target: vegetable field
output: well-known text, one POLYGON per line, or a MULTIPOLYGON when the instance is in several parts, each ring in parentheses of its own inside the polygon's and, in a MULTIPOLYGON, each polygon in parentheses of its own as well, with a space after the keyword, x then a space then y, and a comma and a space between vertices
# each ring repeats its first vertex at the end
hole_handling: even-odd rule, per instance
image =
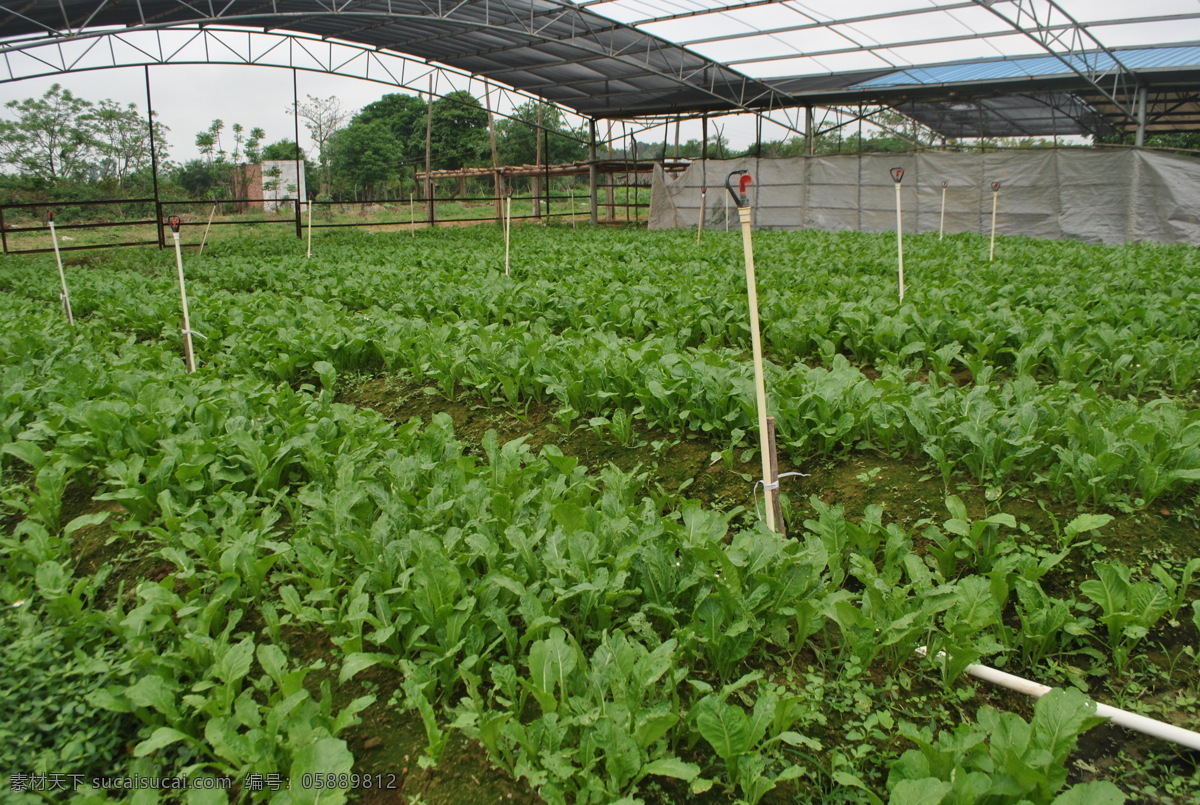
POLYGON ((151 250, 72 256, 65 269, 76 326, 66 324, 52 256, 0 261, 0 640, 0 781, 6 802, 124 802, 969 803, 1194 802, 1200 795, 1198 753, 1104 723, 1093 715, 1098 701, 1194 730, 1200 718, 1200 253, 1193 248, 999 239, 993 263, 980 236, 905 235, 907 294, 896 301, 894 235, 755 233, 767 386, 783 470, 806 474, 782 481, 788 537, 769 532, 756 513, 757 445, 741 241, 737 232, 661 232, 516 226, 510 278, 496 226, 393 233, 318 233, 312 260, 294 236, 228 237, 184 258, 199 371, 185 373, 173 254, 151 250), (1057 688, 1036 702, 964 673, 980 662, 1057 688), (112 780, 141 777, 197 780, 188 791, 103 790, 112 780))

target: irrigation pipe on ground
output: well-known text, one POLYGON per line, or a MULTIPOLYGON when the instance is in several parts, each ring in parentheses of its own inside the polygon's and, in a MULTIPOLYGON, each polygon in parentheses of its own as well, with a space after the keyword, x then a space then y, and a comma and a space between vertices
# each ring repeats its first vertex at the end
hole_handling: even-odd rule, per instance
MULTIPOLYGON (((1200 750, 1200 733, 1097 702, 1096 715, 1120 726, 1195 750, 1200 750)), ((964 671, 972 676, 1039 699, 1054 688, 990 667, 971 663, 964 671)), ((915 651, 923 657, 927 654, 926 646, 921 646, 915 651)), ((945 657, 945 652, 939 652, 937 656, 940 660, 945 657)))

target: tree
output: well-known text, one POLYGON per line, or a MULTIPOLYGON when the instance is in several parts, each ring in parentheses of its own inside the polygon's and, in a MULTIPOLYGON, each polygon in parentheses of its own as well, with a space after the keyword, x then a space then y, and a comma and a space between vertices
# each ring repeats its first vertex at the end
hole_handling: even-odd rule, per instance
POLYGON ((388 123, 382 118, 367 123, 355 122, 336 133, 330 140, 332 168, 340 180, 356 190, 360 187, 369 195, 388 182, 399 177, 404 155, 403 147, 396 139, 388 123))
POLYGON ((490 156, 487 129, 487 114, 476 97, 465 91, 455 91, 437 100, 432 105, 431 137, 432 167, 436 169, 455 169, 470 165, 479 165, 486 158, 490 164, 490 156))
POLYGON ((54 83, 41 98, 9 101, 4 107, 16 114, 16 120, 0 122, 0 160, 29 176, 50 181, 83 176, 94 156, 96 143, 91 114, 93 104, 54 83))
POLYGON ((348 115, 341 107, 340 99, 333 95, 323 99, 308 95, 308 103, 300 104, 296 110, 289 109, 287 113, 297 112, 317 147, 318 159, 322 174, 322 192, 327 193, 332 182, 332 177, 330 164, 329 141, 336 131, 342 127, 348 115))
POLYGON ((269 144, 262 149, 261 156, 261 161, 278 161, 295 160, 297 157, 297 147, 295 141, 290 139, 285 138, 269 144))
POLYGON ((543 127, 548 134, 548 147, 545 151, 545 161, 554 164, 584 160, 587 156, 587 134, 581 129, 572 129, 567 126, 560 111, 555 107, 531 100, 515 109, 511 117, 496 123, 497 144, 501 163, 507 165, 536 164, 538 146, 537 139, 541 137, 537 123, 540 114, 543 127))
MULTIPOLYGON (((146 121, 139 112, 135 103, 124 106, 110 99, 105 99, 96 104, 91 114, 92 134, 101 174, 114 179, 120 184, 125 184, 131 175, 151 167, 151 153, 146 121)), ((154 124, 155 148, 159 163, 167 160, 167 149, 165 138, 166 127, 156 120, 154 124)))

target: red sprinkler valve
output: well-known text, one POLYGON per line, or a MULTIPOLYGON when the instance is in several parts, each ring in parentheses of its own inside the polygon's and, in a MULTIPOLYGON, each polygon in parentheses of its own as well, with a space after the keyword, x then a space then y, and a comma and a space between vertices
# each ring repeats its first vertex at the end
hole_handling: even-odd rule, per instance
POLYGON ((746 169, 732 171, 728 174, 726 179, 725 184, 727 190, 733 198, 737 207, 741 208, 750 206, 747 196, 747 189, 753 180, 746 169), (738 189, 735 191, 732 185, 732 180, 734 176, 739 176, 738 183, 738 189))
POLYGON ((944 188, 948 187, 948 182, 946 181, 942 181, 940 185, 944 188))
POLYGON ((179 216, 170 216, 168 219, 168 224, 170 225, 172 232, 177 233, 180 231, 181 220, 179 216))
POLYGON ((46 217, 48 222, 52 223, 54 219, 54 214, 53 210, 47 210, 46 217))
POLYGON ((901 184, 905 170, 901 167, 895 167, 890 170, 890 174, 894 182, 897 184, 901 184))
POLYGON ((992 192, 998 192, 1002 184, 998 181, 995 181, 991 183, 992 192))

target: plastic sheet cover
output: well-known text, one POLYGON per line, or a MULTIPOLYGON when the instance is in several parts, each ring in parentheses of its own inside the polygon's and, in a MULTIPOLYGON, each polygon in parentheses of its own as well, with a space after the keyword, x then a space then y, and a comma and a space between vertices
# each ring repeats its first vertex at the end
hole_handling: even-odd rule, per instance
POLYGON ((649 223, 651 229, 696 227, 701 209, 701 188, 707 183, 705 229, 737 228, 738 215, 722 184, 729 171, 747 168, 755 180, 749 191, 754 227, 768 229, 810 229, 874 232, 895 231, 896 190, 889 169, 902 166, 901 203, 905 233, 937 232, 942 212, 943 185, 945 181, 945 232, 989 234, 994 201, 998 233, 1052 239, 1069 238, 1092 242, 1154 241, 1200 245, 1200 160, 1158 152, 1128 150, 1034 149, 984 153, 863 154, 766 159, 748 158, 697 161, 678 174, 655 169, 649 223), (1000 182, 999 193, 993 193, 992 182, 1000 182))

